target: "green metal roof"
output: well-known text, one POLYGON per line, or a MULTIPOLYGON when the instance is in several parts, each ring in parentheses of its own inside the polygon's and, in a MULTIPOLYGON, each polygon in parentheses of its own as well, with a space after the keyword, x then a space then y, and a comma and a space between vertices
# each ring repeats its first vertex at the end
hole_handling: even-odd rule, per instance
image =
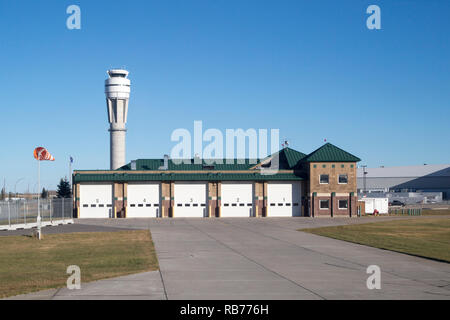
MULTIPOLYGON (((196 163, 195 159, 169 159, 168 164, 168 170, 184 171, 219 170, 219 171, 226 170, 247 170, 259 163, 259 159, 238 159, 240 160, 232 159, 197 159, 201 163, 196 163)), ((160 167, 164 166, 164 159, 136 159, 136 170, 141 171, 148 171, 161 170, 160 167)), ((131 162, 117 170, 130 171, 131 169, 131 162)))
POLYGON ((357 162, 361 161, 361 159, 337 147, 330 143, 326 143, 326 144, 314 151, 301 160, 304 162, 357 162))
POLYGON ((97 174, 93 173, 85 174, 74 174, 74 183, 85 182, 115 182, 138 181, 253 181, 286 180, 303 180, 303 177, 297 173, 279 173, 272 175, 262 175, 258 172, 250 173, 194 173, 171 173, 166 173, 109 173, 97 174))
MULTIPOLYGON (((196 161, 193 159, 169 159, 168 164, 168 170, 185 171, 237 171, 248 170, 263 161, 259 159, 199 159, 196 161)), ((289 170, 294 169, 298 162, 307 155, 289 148, 285 148, 266 158, 267 159, 276 155, 280 155, 279 162, 279 169, 284 170, 289 170)), ((157 170, 164 165, 164 159, 136 159, 136 171, 153 171, 157 170)), ((121 171, 131 171, 131 163, 128 164, 117 169, 121 171)))
MULTIPOLYGON (((289 148, 285 148, 264 159, 229 159, 211 160, 203 159, 199 164, 193 159, 188 159, 177 163, 177 160, 169 159, 167 172, 160 168, 164 166, 164 159, 140 159, 136 160, 136 170, 131 170, 131 162, 115 171, 102 170, 97 173, 92 170, 77 170, 74 175, 73 183, 84 182, 116 182, 139 181, 263 181, 286 180, 303 180, 307 177, 301 169, 300 164, 306 162, 327 162, 331 161, 340 162, 355 162, 360 161, 360 159, 336 147, 329 143, 320 148, 308 155, 289 148), (269 160, 278 155, 279 157, 279 170, 289 170, 292 172, 281 172, 271 175, 266 174, 262 175, 260 169, 251 169, 263 161, 269 160), (230 172, 220 172, 222 171, 232 171, 230 172)), ((270 166, 270 162, 263 162, 262 167, 270 166)))
POLYGON ((284 155, 286 158, 289 168, 293 169, 294 168, 295 168, 299 161, 303 159, 303 158, 307 155, 303 153, 292 149, 290 148, 286 148, 282 150, 284 155))

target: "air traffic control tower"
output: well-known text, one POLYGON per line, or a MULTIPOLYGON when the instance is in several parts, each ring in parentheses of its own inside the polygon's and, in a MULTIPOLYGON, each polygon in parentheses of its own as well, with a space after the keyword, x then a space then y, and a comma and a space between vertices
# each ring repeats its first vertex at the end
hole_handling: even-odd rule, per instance
POLYGON ((127 78, 129 73, 128 71, 121 69, 112 69, 107 71, 109 78, 105 80, 105 91, 108 115, 108 119, 110 124, 110 169, 115 170, 126 164, 126 127, 130 89, 130 80, 127 78))

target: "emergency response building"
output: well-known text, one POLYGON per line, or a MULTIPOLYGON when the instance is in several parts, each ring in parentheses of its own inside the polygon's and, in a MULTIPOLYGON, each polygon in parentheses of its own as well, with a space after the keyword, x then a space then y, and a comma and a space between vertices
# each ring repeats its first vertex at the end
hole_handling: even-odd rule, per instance
POLYGON ((241 161, 235 160, 211 161, 192 159, 179 164, 166 156, 162 159, 139 159, 121 167, 116 170, 78 170, 73 173, 75 208, 77 218, 91 218, 188 217, 287 217, 303 216, 316 217, 356 216, 357 205, 356 164, 360 159, 330 143, 326 144, 308 155, 286 147, 268 158, 255 162, 248 159, 241 161), (271 167, 276 156, 279 170, 268 174, 264 171, 271 167))
POLYGON ((125 141, 129 99, 131 82, 128 78, 128 71, 121 69, 107 70, 108 77, 105 81, 105 90, 108 120, 110 127, 110 170, 75 170, 73 176, 74 216, 78 218, 95 218, 202 217, 287 217, 305 216, 316 217, 355 216, 357 211, 356 164, 359 158, 329 143, 307 155, 287 147, 264 159, 258 160, 242 159, 226 160, 186 159, 180 163, 166 156, 162 159, 139 159, 126 164, 125 141))

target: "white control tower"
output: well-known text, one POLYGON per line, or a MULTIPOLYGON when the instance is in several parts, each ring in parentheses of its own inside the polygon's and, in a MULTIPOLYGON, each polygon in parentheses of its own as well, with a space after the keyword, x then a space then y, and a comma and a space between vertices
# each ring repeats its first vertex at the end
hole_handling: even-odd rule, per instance
POLYGON ((122 69, 112 69, 107 71, 109 78, 105 80, 105 91, 108 113, 108 118, 110 125, 110 169, 115 170, 126 164, 126 144, 125 140, 126 132, 126 126, 130 88, 130 80, 127 79, 129 72, 122 69))

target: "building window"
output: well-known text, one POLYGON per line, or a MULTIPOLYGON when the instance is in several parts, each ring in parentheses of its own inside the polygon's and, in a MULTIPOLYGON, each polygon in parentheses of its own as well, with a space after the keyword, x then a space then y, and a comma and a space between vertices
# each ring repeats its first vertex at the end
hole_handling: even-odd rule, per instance
POLYGON ((352 164, 349 166, 352 168, 355 166, 352 164))
POLYGON ((326 165, 324 164, 323 163, 322 168, 326 168, 326 165))
POLYGON ((341 209, 348 209, 348 200, 339 200, 338 203, 338 208, 341 209))
POLYGON ((332 168, 335 168, 335 164, 332 164, 332 168))
POLYGON ((320 209, 329 209, 329 200, 321 200, 320 199, 319 204, 320 209))
POLYGON ((321 174, 320 177, 320 184, 328 184, 329 182, 329 175, 327 174, 321 174))
POLYGON ((341 168, 344 168, 346 166, 343 164, 341 164, 341 168))
POLYGON ((338 178, 338 183, 341 184, 347 184, 348 182, 348 178, 347 174, 340 174, 338 178))

